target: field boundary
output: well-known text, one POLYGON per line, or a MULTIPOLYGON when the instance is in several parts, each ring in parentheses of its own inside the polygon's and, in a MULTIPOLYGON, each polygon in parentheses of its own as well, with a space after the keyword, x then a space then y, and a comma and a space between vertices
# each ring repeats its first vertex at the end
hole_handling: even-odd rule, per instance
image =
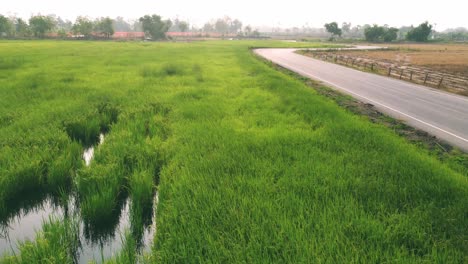
POLYGON ((436 71, 427 68, 421 67, 403 65, 392 62, 378 60, 347 55, 338 54, 332 50, 322 51, 318 51, 307 49, 297 51, 301 54, 317 59, 353 68, 375 73, 402 80, 423 85, 430 87, 444 90, 461 95, 468 96, 468 77, 461 76, 453 74, 436 71))

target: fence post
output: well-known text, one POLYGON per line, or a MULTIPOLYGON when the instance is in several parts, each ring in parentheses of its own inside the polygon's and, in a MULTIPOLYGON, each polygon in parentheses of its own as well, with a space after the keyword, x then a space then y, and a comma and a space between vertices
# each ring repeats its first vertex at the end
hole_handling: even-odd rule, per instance
POLYGON ((400 74, 399 79, 402 79, 402 74, 403 76, 404 69, 401 69, 401 70, 400 74))
POLYGON ((372 63, 371 66, 371 71, 374 71, 374 63, 372 63))
POLYGON ((424 84, 426 84, 428 77, 428 73, 425 74, 424 84))
POLYGON ((410 71, 410 80, 412 80, 413 72, 414 71, 410 71))
POLYGON ((353 59, 352 66, 354 66, 355 60, 357 59, 353 59))
POLYGON ((442 76, 440 81, 438 85, 438 88, 440 88, 444 78, 444 76, 442 76))
POLYGON ((389 77, 391 74, 391 67, 389 67, 388 74, 389 77))

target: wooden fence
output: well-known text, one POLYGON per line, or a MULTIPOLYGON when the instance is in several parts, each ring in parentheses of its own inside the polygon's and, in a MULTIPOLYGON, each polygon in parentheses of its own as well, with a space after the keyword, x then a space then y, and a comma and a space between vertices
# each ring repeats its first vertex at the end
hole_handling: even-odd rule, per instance
POLYGON ((364 58, 356 57, 347 55, 343 55, 327 52, 311 52, 313 57, 321 60, 330 61, 347 66, 361 68, 386 75, 392 77, 434 87, 447 89, 459 94, 468 95, 468 77, 434 71, 423 67, 407 66, 364 58))

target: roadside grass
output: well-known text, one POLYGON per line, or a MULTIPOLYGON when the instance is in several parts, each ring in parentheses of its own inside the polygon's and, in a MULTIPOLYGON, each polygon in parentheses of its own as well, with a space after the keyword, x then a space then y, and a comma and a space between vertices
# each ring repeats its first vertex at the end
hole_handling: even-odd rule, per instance
MULTIPOLYGON (((44 42, 0 42, 0 54, 6 58, 25 57, 27 61, 14 71, 16 75, 3 75, 0 79, 0 120, 4 125, 0 129, 0 197, 5 209, 11 205, 6 199, 41 186, 60 190, 46 181, 52 164, 57 160, 57 171, 52 178, 59 185, 66 184, 60 178, 71 179, 81 205, 80 212, 90 231, 100 225, 112 226, 125 198, 131 199, 131 229, 125 236, 124 250, 110 263, 133 263, 133 248, 138 248, 138 232, 147 220, 146 210, 157 188, 159 195, 155 241, 146 257, 150 263, 235 262, 275 263, 284 262, 333 262, 466 263, 468 248, 467 238, 468 186, 467 177, 399 137, 386 127, 350 113, 294 78, 271 68, 251 55, 248 48, 256 46, 313 46, 313 43, 226 41, 175 43, 44 42), (64 154, 95 139, 97 128, 101 131, 106 127, 105 143, 96 147, 94 159, 87 168, 76 154, 64 154), (84 136, 71 137, 66 128, 69 123, 81 124, 84 136), (24 84, 29 76, 40 75, 45 68, 49 74, 37 78, 36 89, 24 84), (111 114, 101 114, 102 102, 106 102, 111 114), (92 132, 84 133, 89 122, 92 132)), ((62 256, 55 249, 42 254, 50 257, 62 256)))
POLYGON ((403 122, 381 113, 371 104, 361 102, 348 95, 342 93, 319 82, 300 75, 278 65, 272 63, 256 55, 254 56, 263 61, 268 65, 302 82, 322 95, 334 101, 341 107, 352 113, 363 117, 367 119, 371 122, 383 125, 393 131, 398 135, 406 139, 407 141, 416 146, 421 150, 438 159, 448 166, 452 169, 467 177, 468 177, 468 154, 457 148, 423 131, 419 130, 407 125, 403 122))

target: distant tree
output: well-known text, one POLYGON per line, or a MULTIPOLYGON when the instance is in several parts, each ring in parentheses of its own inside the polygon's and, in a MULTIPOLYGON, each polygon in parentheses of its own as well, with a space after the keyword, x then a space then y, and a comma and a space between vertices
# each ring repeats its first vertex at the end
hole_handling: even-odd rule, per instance
POLYGON ((2 15, 0 15, 0 38, 5 36, 9 36, 11 33, 11 27, 12 29, 11 21, 6 17, 2 15))
POLYGON ((452 41, 464 41, 468 40, 468 29, 463 27, 457 27, 459 28, 454 28, 446 29, 446 30, 442 32, 438 32, 437 37, 437 38, 441 40, 452 41))
POLYGON ((204 31, 202 32, 211 32, 215 31, 214 28, 213 24, 209 23, 205 23, 205 25, 204 25, 202 30, 204 31))
POLYGON ((188 30, 189 26, 188 22, 182 21, 181 20, 178 24, 178 26, 181 32, 186 32, 188 30))
POLYGON ((398 29, 393 27, 389 27, 391 28, 385 28, 385 29, 383 37, 383 41, 388 42, 390 42, 396 40, 398 36, 398 29))
POLYGON ((107 17, 105 18, 98 19, 95 23, 95 30, 99 33, 103 35, 107 38, 109 38, 114 34, 113 21, 111 18, 107 17))
POLYGON ((261 34, 260 33, 256 28, 252 33, 252 37, 254 37, 259 38, 261 34))
POLYGON ((66 32, 68 32, 72 30, 73 23, 71 21, 67 20, 63 20, 61 17, 57 17, 56 22, 57 22, 56 26, 58 30, 62 30, 66 32))
POLYGON ((58 37, 63 38, 61 39, 65 39, 67 36, 67 31, 65 29, 61 28, 57 30, 57 33, 58 37))
POLYGON ((244 30, 246 36, 250 36, 252 32, 252 29, 250 25, 249 25, 245 27, 244 30))
POLYGON ((361 25, 357 25, 351 28, 349 33, 348 33, 350 37, 355 38, 364 38, 364 29, 361 25))
POLYGON ((129 31, 141 32, 143 31, 143 27, 141 22, 138 20, 135 21, 134 20, 131 26, 131 30, 129 31))
POLYGON ((33 16, 29 19, 29 23, 31 30, 35 37, 41 38, 45 37, 45 34, 53 30, 56 24, 56 22, 51 16, 35 15, 37 16, 33 16))
POLYGON ((241 31, 242 27, 242 22, 240 20, 236 19, 234 19, 231 23, 229 28, 230 33, 239 33, 237 32, 241 31))
POLYGON ((343 32, 346 33, 350 32, 352 24, 351 23, 344 22, 342 23, 342 27, 341 27, 343 32))
POLYGON ((15 23, 15 33, 17 37, 26 37, 30 36, 30 29, 28 24, 24 20, 20 18, 16 18, 15 23))
POLYGON ((377 42, 382 41, 383 36, 385 32, 385 31, 384 27, 379 26, 375 24, 371 27, 366 27, 364 30, 365 39, 370 42, 377 42))
POLYGON ((138 20, 142 23, 143 31, 154 40, 163 39, 165 38, 165 34, 169 29, 173 23, 169 20, 167 20, 163 21, 160 16, 156 15, 148 16, 150 15, 146 15, 138 20))
POLYGON ((220 33, 225 34, 229 33, 230 21, 230 19, 217 19, 214 25, 214 28, 216 32, 220 33))
POLYGON ((189 30, 190 26, 188 22, 180 20, 177 18, 175 18, 172 22, 172 24, 168 31, 173 32, 185 32, 189 30))
POLYGON ((407 40, 419 42, 424 42, 428 41, 429 35, 431 34, 432 30, 432 25, 431 25, 426 21, 418 26, 418 27, 413 28, 407 33, 406 38, 407 40))
POLYGON ((74 34, 79 34, 84 35, 85 38, 87 38, 91 37, 93 31, 94 25, 93 21, 92 21, 88 18, 83 16, 79 16, 73 25, 72 30, 74 34))
POLYGON ((334 39, 334 36, 339 36, 340 38, 342 34, 342 30, 339 28, 337 23, 336 22, 332 22, 324 25, 327 32, 331 33, 331 39, 334 39))
POLYGON ((390 42, 397 39, 398 28, 389 27, 387 25, 383 26, 374 25, 371 27, 366 27, 364 30, 365 39, 370 42, 390 42))
POLYGON ((125 18, 118 16, 120 17, 116 17, 113 21, 113 27, 115 31, 126 32, 128 32, 132 31, 132 25, 124 19, 125 18))

